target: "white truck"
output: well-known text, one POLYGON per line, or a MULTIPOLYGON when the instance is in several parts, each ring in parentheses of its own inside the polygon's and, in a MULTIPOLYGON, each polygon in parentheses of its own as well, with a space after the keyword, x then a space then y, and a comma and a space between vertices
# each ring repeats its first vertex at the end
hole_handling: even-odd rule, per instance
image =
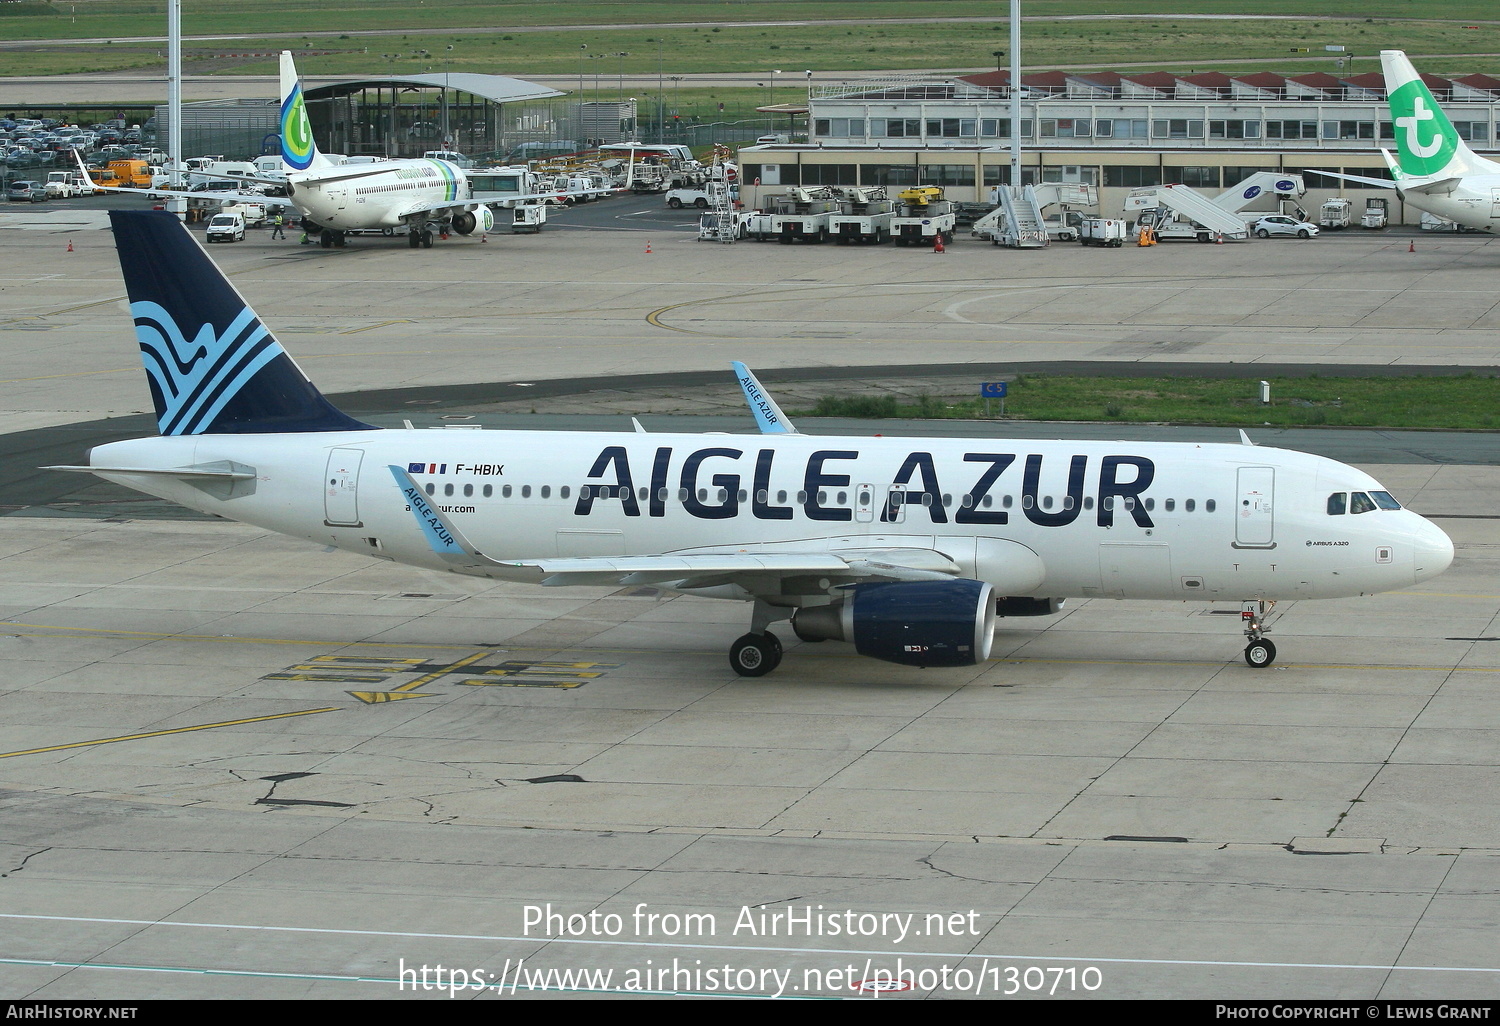
POLYGON ((1361 228, 1369 230, 1379 230, 1387 227, 1389 218, 1388 207, 1389 201, 1384 197, 1367 198, 1365 210, 1361 219, 1361 228))
POLYGON ((706 211, 701 214, 699 224, 698 241, 718 241, 720 237, 721 218, 727 217, 733 228, 733 237, 741 240, 750 236, 752 221, 758 218, 768 218, 759 211, 748 211, 740 210, 724 215, 714 211, 706 211))
POLYGON ((922 245, 932 246, 938 237, 951 244, 956 226, 956 214, 953 203, 942 198, 942 190, 934 185, 904 189, 898 196, 898 203, 891 224, 892 238, 897 246, 922 245))
POLYGON ((69 198, 79 195, 77 181, 80 173, 73 171, 50 171, 45 184, 45 191, 50 199, 69 198))
POLYGON ((768 241, 774 237, 774 218, 772 214, 766 211, 756 210, 749 213, 746 219, 746 230, 748 236, 758 242, 768 241))
POLYGON ((699 209, 707 209, 710 205, 710 199, 706 188, 677 188, 669 190, 666 194, 666 205, 673 209, 680 209, 686 206, 693 206, 699 209))
POLYGON ((829 233, 841 246, 855 242, 881 244, 890 236, 895 204, 881 187, 846 189, 841 197, 839 212, 829 216, 829 233))
POLYGON ((268 214, 267 205, 263 203, 247 201, 231 201, 223 204, 220 209, 220 213, 237 213, 243 220, 246 227, 251 227, 261 224, 266 221, 268 214))
POLYGON ((1352 222, 1352 202, 1346 198, 1335 198, 1325 201, 1321 206, 1317 224, 1320 229, 1329 230, 1341 230, 1350 226, 1352 222))
POLYGON ((1124 219, 1091 217, 1082 219, 1079 228, 1078 240, 1084 246, 1119 247, 1123 245, 1127 234, 1127 223, 1124 219))
POLYGON ((831 190, 825 187, 812 188, 792 187, 787 193, 770 197, 772 233, 783 245, 798 241, 821 242, 827 239, 829 232, 828 224, 830 216, 838 211, 838 202, 831 190))
POLYGON ((206 241, 211 243, 220 241, 229 242, 240 241, 245 238, 245 220, 242 212, 234 208, 222 210, 211 218, 206 229, 206 241))
POLYGON ((1084 217, 1081 212, 1073 210, 1064 210, 1044 216, 1044 226, 1049 239, 1053 241, 1073 241, 1081 238, 1081 227, 1084 217))

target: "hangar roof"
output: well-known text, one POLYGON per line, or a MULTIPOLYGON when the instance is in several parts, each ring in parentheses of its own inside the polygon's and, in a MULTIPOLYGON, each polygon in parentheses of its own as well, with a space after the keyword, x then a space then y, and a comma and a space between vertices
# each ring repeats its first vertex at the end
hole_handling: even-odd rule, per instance
POLYGON ((560 91, 523 80, 502 76, 459 72, 386 77, 347 81, 305 89, 307 99, 326 99, 374 88, 408 86, 418 88, 435 88, 461 91, 497 103, 545 99, 566 95, 560 91))

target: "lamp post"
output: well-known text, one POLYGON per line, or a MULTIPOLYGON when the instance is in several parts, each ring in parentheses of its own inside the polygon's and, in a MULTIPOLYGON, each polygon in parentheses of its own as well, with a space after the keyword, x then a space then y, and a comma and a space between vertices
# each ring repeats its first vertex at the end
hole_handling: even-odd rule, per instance
POLYGON ((771 71, 770 88, 770 99, 769 106, 774 106, 774 89, 776 81, 776 76, 780 76, 781 72, 779 69, 771 71))
POLYGON ((619 66, 618 70, 619 80, 619 88, 618 95, 622 100, 624 96, 623 81, 623 59, 631 55, 627 52, 618 52, 614 55, 619 61, 619 66))

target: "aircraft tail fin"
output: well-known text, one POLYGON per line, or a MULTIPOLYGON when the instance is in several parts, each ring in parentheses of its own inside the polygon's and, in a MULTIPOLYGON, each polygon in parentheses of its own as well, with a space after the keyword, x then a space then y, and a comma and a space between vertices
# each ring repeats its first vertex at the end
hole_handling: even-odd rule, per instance
POLYGON ((109 211, 135 327, 162 435, 331 431, 369 429, 332 406, 301 371, 178 219, 166 211, 109 211))
POLYGON ((301 86, 291 52, 283 51, 280 56, 280 126, 281 154, 286 171, 293 172, 333 166, 332 162, 317 150, 307 114, 301 86))
POLYGON ((1461 137, 1403 51, 1386 49, 1380 54, 1396 142, 1397 160, 1392 169, 1398 180, 1459 177, 1467 174, 1492 173, 1500 169, 1500 165, 1474 153, 1461 137))

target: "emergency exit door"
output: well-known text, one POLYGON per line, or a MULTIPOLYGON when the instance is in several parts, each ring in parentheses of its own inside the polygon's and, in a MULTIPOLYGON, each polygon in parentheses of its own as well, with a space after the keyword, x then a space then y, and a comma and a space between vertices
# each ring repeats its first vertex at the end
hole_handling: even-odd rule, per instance
POLYGON ((1236 505, 1236 545, 1243 547, 1270 547, 1274 545, 1274 467, 1240 467, 1238 471, 1238 491, 1236 505))
POLYGON ((359 471, 363 455, 362 450, 345 448, 331 449, 324 480, 325 504, 325 525, 361 527, 357 504, 357 490, 359 471))

